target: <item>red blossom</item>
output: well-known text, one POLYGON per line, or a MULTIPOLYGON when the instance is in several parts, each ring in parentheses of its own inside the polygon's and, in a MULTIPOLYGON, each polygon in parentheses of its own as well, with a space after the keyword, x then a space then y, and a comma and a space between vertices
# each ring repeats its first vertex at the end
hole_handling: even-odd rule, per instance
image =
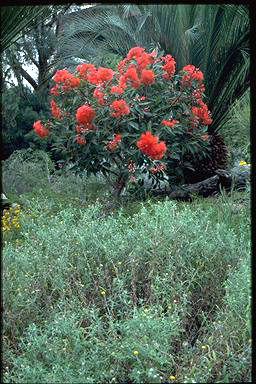
POLYGON ((56 100, 51 100, 51 106, 52 114, 54 117, 58 119, 62 119, 63 117, 62 113, 60 109, 57 105, 55 101, 56 100))
POLYGON ((158 142, 159 140, 158 136, 153 136, 151 132, 148 130, 145 134, 143 133, 140 138, 137 142, 137 147, 145 154, 153 159, 158 160, 160 160, 164 155, 167 149, 166 144, 162 141, 158 142))
POLYGON ((135 47, 131 48, 127 55, 127 59, 129 60, 133 58, 133 57, 137 58, 140 57, 145 50, 144 48, 138 47, 135 47))
POLYGON ((148 65, 152 64, 154 60, 151 54, 145 53, 144 51, 141 56, 137 57, 137 60, 136 60, 138 64, 138 70, 141 71, 144 69, 146 69, 148 65))
POLYGON ((106 146, 107 150, 111 151, 112 152, 116 150, 119 145, 119 144, 121 141, 121 135, 119 134, 115 134, 114 139, 114 140, 109 141, 106 146))
POLYGON ((129 160, 128 163, 128 172, 133 173, 136 171, 136 165, 134 161, 133 160, 129 160))
POLYGON ((44 127, 44 125, 40 122, 42 121, 38 120, 33 124, 33 128, 36 134, 37 134, 41 137, 43 138, 44 137, 48 136, 49 131, 48 130, 48 129, 44 127))
POLYGON ((78 87, 80 84, 80 79, 78 78, 73 77, 68 80, 69 82, 70 87, 73 88, 78 87))
POLYGON ((114 138, 115 141, 117 142, 121 142, 122 136, 120 134, 116 134, 114 138))
POLYGON ((202 134, 201 139, 204 141, 208 141, 209 138, 207 133, 203 135, 202 134))
POLYGON ((55 73, 54 80, 57 83, 63 83, 62 89, 64 92, 72 88, 76 87, 80 85, 80 80, 79 78, 75 78, 70 72, 64 69, 65 70, 59 70, 55 73))
POLYGON ((204 77, 203 73, 199 70, 197 68, 197 70, 193 72, 192 76, 193 78, 198 80, 199 81, 203 81, 204 77))
POLYGON ((83 80, 87 80, 88 75, 97 71, 94 65, 92 64, 79 64, 76 69, 78 73, 79 71, 80 76, 83 80))
POLYGON ((90 105, 85 104, 77 109, 76 116, 76 118, 81 125, 91 123, 94 118, 96 117, 96 113, 94 109, 89 106, 90 105))
POLYGON ((118 146, 118 143, 114 140, 110 141, 109 141, 106 146, 107 150, 111 152, 115 151, 118 146))
POLYGON ((122 94, 124 93, 124 89, 122 87, 118 86, 113 86, 111 89, 111 93, 113 94, 115 93, 122 94))
POLYGON ((130 65, 127 71, 124 75, 125 79, 128 80, 128 79, 131 80, 131 86, 135 88, 138 88, 140 85, 140 79, 139 79, 137 71, 135 67, 131 66, 130 65))
POLYGON ((110 107, 116 112, 114 112, 112 113, 112 117, 121 117, 123 115, 128 114, 130 113, 130 109, 126 102, 127 101, 120 99, 122 100, 116 100, 112 103, 110 107))
POLYGON ((59 96, 58 85, 57 85, 53 87, 52 87, 50 91, 50 93, 56 96, 59 96))
POLYGON ((82 145, 86 144, 86 140, 83 136, 77 135, 76 136, 76 142, 81 145, 82 145))
POLYGON ((163 70, 167 72, 163 74, 163 78, 170 80, 171 80, 175 73, 176 67, 176 63, 174 59, 171 55, 168 54, 168 55, 162 57, 162 59, 165 63, 162 67, 163 70))
POLYGON ((192 80, 195 79, 197 80, 199 84, 201 84, 204 78, 203 71, 202 73, 199 69, 192 65, 186 65, 188 66, 184 66, 182 70, 183 75, 181 81, 182 84, 186 86, 191 86, 192 84, 192 80))
POLYGON ((172 128, 174 125, 178 123, 178 121, 173 119, 174 120, 162 120, 162 124, 166 126, 168 126, 172 128))
POLYGON ((121 75, 123 75, 125 71, 127 64, 128 61, 125 57, 125 59, 120 61, 118 65, 118 70, 121 75))
POLYGON ((192 111, 193 119, 194 122, 199 122, 200 120, 202 124, 205 125, 210 125, 212 122, 212 120, 210 116, 210 113, 206 104, 201 100, 199 100, 198 103, 201 106, 199 107, 195 107, 197 106, 192 107, 192 111))
POLYGON ((113 77, 115 73, 112 69, 108 68, 104 68, 100 67, 97 72, 97 80, 98 84, 101 83, 103 83, 112 80, 113 77))
POLYGON ((154 74, 153 70, 146 70, 146 69, 142 71, 141 76, 141 82, 146 85, 150 85, 151 84, 155 81, 154 74))
POLYGON ((54 78, 54 81, 58 83, 62 82, 66 82, 64 81, 71 76, 73 75, 67 70, 63 69, 64 70, 57 70, 55 74, 53 80, 54 78))
POLYGON ((166 169, 166 165, 162 163, 161 164, 157 164, 150 168, 149 171, 151 173, 155 174, 160 172, 166 169))
POLYGON ((98 101, 100 105, 104 105, 105 103, 105 102, 104 98, 105 94, 97 88, 96 88, 93 93, 93 97, 98 99, 98 101))
POLYGON ((127 88, 126 82, 127 80, 125 76, 126 75, 122 75, 121 77, 120 75, 119 82, 119 87, 122 88, 127 88))

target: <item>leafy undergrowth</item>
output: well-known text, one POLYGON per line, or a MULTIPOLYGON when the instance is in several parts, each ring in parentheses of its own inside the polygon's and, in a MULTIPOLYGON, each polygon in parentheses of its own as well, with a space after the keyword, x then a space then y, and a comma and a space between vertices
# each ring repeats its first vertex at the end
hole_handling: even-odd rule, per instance
POLYGON ((4 233, 3 268, 3 382, 33 383, 37 382, 96 383, 243 382, 250 382, 251 360, 251 346, 250 297, 251 293, 250 260, 250 221, 249 196, 245 193, 233 193, 231 197, 224 194, 218 198, 198 199, 191 203, 152 200, 128 203, 99 221, 97 214, 102 208, 103 200, 82 200, 70 195, 70 191, 65 193, 45 189, 19 197, 19 203, 26 202, 20 215, 20 230, 14 235, 4 233))

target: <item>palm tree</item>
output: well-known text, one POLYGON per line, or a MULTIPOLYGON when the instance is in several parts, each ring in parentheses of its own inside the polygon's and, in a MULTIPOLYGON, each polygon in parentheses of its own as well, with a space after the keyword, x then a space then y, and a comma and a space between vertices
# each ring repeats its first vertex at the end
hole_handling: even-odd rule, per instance
POLYGON ((1 9, 1 53, 5 51, 9 47, 16 41, 19 39, 21 31, 33 25, 35 21, 39 17, 43 15, 49 14, 49 7, 37 6, 2 6, 1 9))
POLYGON ((249 48, 249 10, 247 5, 206 5, 200 4, 185 5, 149 4, 145 5, 131 4, 108 5, 98 4, 93 7, 72 13, 63 18, 63 22, 59 37, 59 58, 63 60, 69 60, 70 67, 75 66, 78 60, 91 61, 99 65, 103 65, 109 55, 117 59, 127 54, 130 48, 136 45, 142 46, 148 49, 158 46, 160 50, 173 55, 177 62, 177 69, 181 69, 185 64, 193 64, 200 68, 205 74, 205 80, 207 101, 213 116, 214 122, 211 127, 211 131, 216 131, 219 127, 231 104, 245 92, 249 86, 250 46, 249 48))

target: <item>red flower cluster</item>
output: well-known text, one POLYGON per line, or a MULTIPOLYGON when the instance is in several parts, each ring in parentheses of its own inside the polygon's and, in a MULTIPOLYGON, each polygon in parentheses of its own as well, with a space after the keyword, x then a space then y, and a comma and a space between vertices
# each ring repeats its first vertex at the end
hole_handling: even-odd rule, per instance
POLYGON ((132 65, 128 67, 128 69, 124 75, 124 78, 126 81, 129 80, 131 81, 131 86, 135 88, 138 88, 141 84, 136 68, 132 65))
POLYGON ((79 72, 81 79, 86 80, 87 80, 88 76, 92 75, 90 74, 96 72, 96 69, 94 65, 92 64, 81 64, 76 67, 76 71, 79 72))
POLYGON ((127 63, 128 63, 128 59, 126 58, 122 60, 121 60, 118 65, 118 70, 120 74, 120 75, 124 75, 127 63))
POLYGON ((116 112, 114 112, 112 113, 112 117, 121 117, 122 115, 129 114, 130 112, 129 106, 127 105, 126 101, 121 99, 122 100, 116 100, 112 103, 110 107, 116 112))
POLYGON ((57 84, 56 86, 52 87, 50 91, 50 93, 56 96, 59 96, 59 89, 58 91, 59 88, 57 84))
POLYGON ((148 130, 145 134, 143 133, 140 138, 137 142, 137 147, 145 154, 153 159, 158 160, 160 160, 164 155, 167 149, 166 144, 162 141, 158 142, 159 140, 158 136, 153 136, 151 132, 148 130))
POLYGON ((156 52, 153 52, 149 54, 145 52, 145 49, 140 47, 133 47, 129 52, 126 58, 119 63, 118 68, 120 76, 119 77, 119 87, 126 88, 128 79, 131 83, 131 87, 138 88, 142 84, 149 85, 153 83, 155 79, 155 73, 147 67, 153 63, 155 58, 156 52))
POLYGON ((86 139, 84 137, 80 135, 76 135, 76 142, 81 145, 87 144, 86 143, 86 139))
POLYGON ((155 165, 149 169, 149 173, 150 172, 154 174, 158 173, 166 169, 166 165, 164 164, 157 164, 155 165))
POLYGON ((150 54, 144 52, 141 56, 137 58, 137 65, 139 72, 142 71, 147 68, 147 66, 153 63, 154 61, 154 59, 155 53, 153 52, 150 54))
POLYGON ((105 95, 100 89, 96 88, 94 91, 93 96, 95 98, 97 98, 100 105, 104 105, 105 103, 104 97, 105 95))
MULTIPOLYGON (((65 70, 58 70, 55 74, 54 78, 53 78, 55 82, 59 84, 63 83, 62 90, 64 92, 69 90, 72 88, 78 87, 80 84, 80 79, 75 77, 68 71, 64 69, 65 70)), ((54 86, 53 89, 53 94, 57 94, 57 90, 54 86)))
POLYGON ((204 141, 208 141, 209 137, 207 133, 203 135, 202 134, 201 139, 204 141))
POLYGON ((172 120, 162 120, 162 124, 166 126, 169 126, 171 128, 176 124, 180 122, 174 119, 172 120))
POLYGON ((196 123, 202 122, 201 123, 204 125, 210 125, 212 122, 212 120, 210 116, 210 113, 206 104, 201 100, 199 100, 198 103, 201 106, 199 107, 192 107, 193 120, 192 121, 196 123))
POLYGON ((135 100, 136 100, 140 102, 145 100, 147 98, 145 96, 141 96, 141 97, 138 95, 136 95, 135 100))
POLYGON ((134 173, 136 170, 136 165, 134 161, 130 160, 128 162, 128 170, 130 173, 134 173))
POLYGON ((176 67, 176 63, 174 59, 171 55, 167 54, 167 55, 162 57, 162 60, 166 63, 162 67, 163 70, 167 72, 163 74, 163 78, 168 79, 166 80, 171 80, 175 73, 176 67))
POLYGON ((121 141, 121 136, 122 135, 118 134, 114 136, 114 140, 109 141, 106 146, 107 150, 109 150, 111 152, 115 151, 121 141))
POLYGON ((146 84, 144 85, 149 85, 153 83, 155 79, 154 76, 154 74, 153 70, 145 69, 143 71, 142 69, 141 78, 141 83, 146 84))
POLYGON ((40 120, 39 120, 35 122, 33 126, 35 133, 39 135, 39 136, 43 138, 44 137, 48 136, 48 129, 44 127, 40 120))
POLYGON ((51 100, 51 106, 52 114, 54 117, 58 119, 62 119, 63 117, 62 113, 60 109, 57 105, 55 101, 56 100, 51 100))
POLYGON ((89 106, 90 105, 85 104, 77 109, 76 116, 76 118, 80 124, 84 125, 87 124, 91 124, 93 119, 96 117, 96 113, 94 109, 89 106))
POLYGON ((194 90, 192 93, 192 97, 194 97, 194 98, 199 100, 202 99, 202 95, 205 91, 205 87, 204 84, 201 84, 199 88, 194 90))
POLYGON ((127 55, 127 59, 130 60, 134 57, 137 59, 144 53, 145 49, 140 47, 135 47, 131 48, 127 55))
POLYGON ((182 84, 186 86, 191 86, 192 84, 192 80, 195 79, 200 83, 203 81, 204 77, 203 73, 197 68, 195 66, 191 65, 186 65, 188 66, 183 67, 182 71, 183 75, 181 81, 182 84))
POLYGON ((122 87, 118 86, 113 86, 111 89, 111 93, 113 94, 117 93, 118 94, 122 94, 124 93, 124 89, 122 87))
POLYGON ((76 67, 77 72, 79 72, 81 78, 88 81, 92 84, 99 85, 103 85, 107 82, 112 80, 115 74, 113 70, 109 68, 105 68, 101 67, 97 69, 95 67, 93 64, 82 64, 76 67))
POLYGON ((102 68, 102 67, 98 69, 97 74, 97 82, 98 84, 107 82, 112 80, 115 73, 112 69, 108 68, 102 68))

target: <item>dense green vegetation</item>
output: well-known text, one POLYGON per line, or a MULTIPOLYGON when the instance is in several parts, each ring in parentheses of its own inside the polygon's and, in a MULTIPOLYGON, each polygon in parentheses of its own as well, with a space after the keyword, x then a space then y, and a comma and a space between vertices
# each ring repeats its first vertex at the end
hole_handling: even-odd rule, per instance
MULTIPOLYGON (((45 160, 39 153, 36 158, 38 173, 33 175, 32 159, 26 163, 24 153, 19 158, 23 168, 9 166, 16 175, 32 178, 41 175, 44 186, 29 181, 22 186, 27 191, 18 195, 8 193, 22 206, 18 218, 20 227, 3 232, 4 298, 4 382, 11 382, 171 382, 175 377, 176 382, 217 382, 250 381, 251 330, 250 311, 251 280, 250 275, 250 230, 249 191, 243 193, 233 192, 229 195, 223 191, 219 198, 197 199, 191 204, 165 200, 130 201, 99 221, 98 214, 110 193, 101 179, 63 175, 49 178, 45 160)), ((5 184, 6 192, 15 183, 5 184)))

